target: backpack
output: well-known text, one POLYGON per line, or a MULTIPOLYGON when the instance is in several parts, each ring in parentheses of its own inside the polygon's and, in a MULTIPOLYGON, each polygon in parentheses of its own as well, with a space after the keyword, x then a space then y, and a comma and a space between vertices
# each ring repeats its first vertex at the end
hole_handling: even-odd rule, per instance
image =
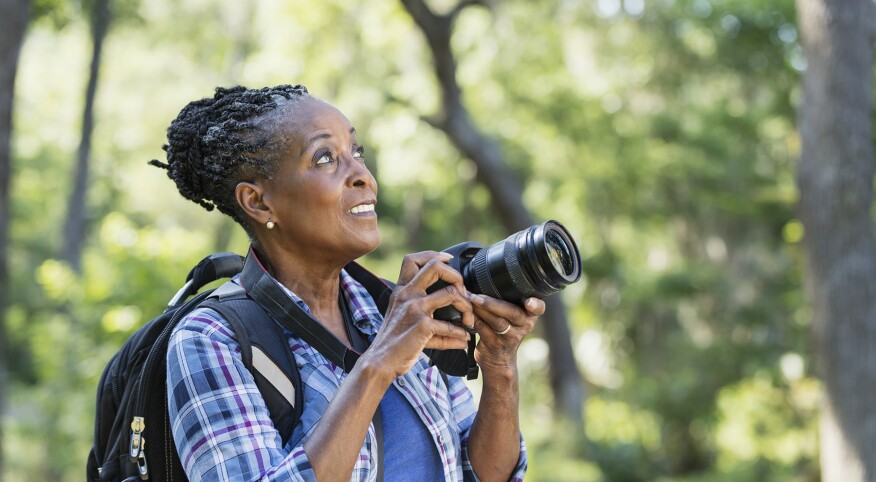
POLYGON ((203 292, 186 301, 202 287, 213 281, 234 276, 243 268, 244 258, 234 253, 216 253, 205 258, 189 272, 186 283, 171 300, 165 311, 136 331, 110 360, 103 372, 97 388, 94 439, 87 463, 87 481, 102 481, 169 480, 187 481, 177 453, 169 421, 166 382, 166 359, 169 339, 174 328, 185 316, 197 307, 212 308, 230 323, 240 347, 245 366, 250 370, 267 405, 273 422, 285 444, 300 418, 302 408, 301 381, 294 358, 280 328, 263 308, 253 300, 235 283, 228 282, 216 289, 203 292))

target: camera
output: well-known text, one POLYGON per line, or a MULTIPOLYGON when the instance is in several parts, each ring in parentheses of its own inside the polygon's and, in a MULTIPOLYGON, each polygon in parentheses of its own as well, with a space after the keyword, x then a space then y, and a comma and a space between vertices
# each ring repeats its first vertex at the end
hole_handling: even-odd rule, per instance
MULTIPOLYGON (((579 280, 582 272, 581 256, 575 243, 568 230, 557 221, 550 220, 520 231, 486 248, 479 243, 468 241, 443 250, 455 257, 448 263, 462 274, 465 287, 471 292, 511 302, 521 306, 528 297, 544 298, 579 280)), ((452 306, 447 306, 435 311, 433 317, 463 326, 461 313, 452 306)), ((439 280, 426 291, 430 293, 447 286, 446 282, 439 280)))

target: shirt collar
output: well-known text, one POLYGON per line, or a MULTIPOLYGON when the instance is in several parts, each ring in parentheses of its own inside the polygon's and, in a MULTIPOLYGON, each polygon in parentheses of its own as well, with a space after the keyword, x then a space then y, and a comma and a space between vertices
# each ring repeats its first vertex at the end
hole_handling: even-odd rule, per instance
MULTIPOLYGON (((343 269, 340 276, 341 286, 352 315, 355 326, 364 334, 370 336, 375 335, 384 319, 371 296, 363 286, 343 269)), ((300 307, 309 314, 313 313, 302 299, 277 280, 272 277, 270 278, 300 307)))
POLYGON ((373 299, 368 292, 363 286, 344 270, 341 270, 341 286, 345 294, 354 319, 354 323, 358 329, 367 335, 375 335, 383 320, 383 317, 379 311, 373 299))

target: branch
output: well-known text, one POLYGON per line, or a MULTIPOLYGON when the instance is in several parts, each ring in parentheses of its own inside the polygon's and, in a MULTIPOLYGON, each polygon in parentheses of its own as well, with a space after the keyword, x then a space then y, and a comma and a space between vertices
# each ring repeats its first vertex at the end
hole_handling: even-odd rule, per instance
POLYGON ((426 32, 426 25, 431 29, 433 25, 437 27, 440 24, 446 24, 448 32, 450 26, 457 16, 466 8, 472 6, 480 6, 489 10, 492 6, 490 0, 460 0, 447 14, 441 15, 434 12, 426 4, 424 0, 402 0, 403 4, 411 16, 420 27, 426 32))
POLYGON ((481 6, 489 10, 491 6, 488 0, 461 0, 446 16, 450 18, 451 22, 466 8, 470 6, 476 5, 481 6))
POLYGON ((449 32, 452 19, 448 16, 439 15, 433 12, 423 0, 401 0, 401 2, 412 18, 422 30, 430 44, 438 39, 444 31, 449 32))
MULTIPOLYGON (((420 114, 418 116, 421 121, 427 124, 434 129, 444 132, 447 130, 446 121, 438 115, 426 115, 420 114)), ((419 111, 407 100, 399 97, 387 91, 383 94, 387 102, 397 104, 414 112, 419 111)))
MULTIPOLYGON (((432 118, 438 121, 437 125, 427 121, 444 132, 459 151, 471 159, 478 167, 478 178, 490 190, 497 211, 506 229, 511 233, 532 225, 534 221, 521 199, 522 186, 506 166, 499 145, 492 139, 482 133, 472 121, 462 102, 461 93, 456 77, 456 63, 450 44, 452 25, 451 16, 438 16, 429 9, 423 0, 402 0, 403 4, 425 35, 432 54, 436 76, 441 90, 442 111, 432 118)), ((472 4, 471 0, 462 0, 463 3, 472 4)))
MULTIPOLYGON (((450 42, 453 19, 467 6, 478 4, 485 5, 487 0, 461 0, 449 14, 440 16, 431 11, 423 0, 400 0, 406 9, 425 36, 433 57, 435 71, 442 95, 442 109, 437 115, 421 119, 444 132, 457 149, 474 163, 477 169, 477 178, 490 192, 496 212, 506 230, 510 233, 524 229, 535 223, 523 201, 521 184, 504 161, 500 145, 493 139, 482 133, 472 121, 462 101, 461 91, 456 79, 456 65, 450 42)), ((571 336, 565 308, 558 297, 546 300, 550 307, 543 318, 543 328, 550 347, 550 377, 556 403, 561 412, 572 421, 583 437, 583 421, 581 417, 584 391, 571 346, 571 336)))

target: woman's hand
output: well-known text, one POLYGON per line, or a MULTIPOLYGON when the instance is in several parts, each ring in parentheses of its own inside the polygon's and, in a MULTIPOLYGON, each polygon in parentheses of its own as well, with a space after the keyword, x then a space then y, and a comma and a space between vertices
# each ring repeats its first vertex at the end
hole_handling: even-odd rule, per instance
POLYGON ((471 294, 469 298, 474 306, 475 321, 475 329, 480 337, 475 353, 475 358, 487 378, 492 372, 516 373, 516 353, 522 341, 532 330, 538 317, 545 312, 545 304, 543 300, 532 297, 526 299, 523 308, 509 302, 477 294, 471 294))
POLYGON ((516 353, 522 341, 532 330, 538 317, 545 312, 545 303, 537 298, 526 298, 523 308, 511 303, 482 295, 473 294, 469 296, 474 308, 475 328, 480 337, 474 355, 483 373, 483 386, 477 414, 472 426, 468 444, 468 452, 472 467, 481 481, 509 480, 519 459, 520 440, 519 423, 519 387, 516 360, 516 353))
POLYGON ((452 258, 450 254, 429 251, 407 255, 403 260, 398 283, 393 292, 382 327, 365 355, 377 361, 379 365, 391 371, 393 378, 402 375, 413 366, 424 348, 447 349, 466 349, 469 335, 464 329, 451 323, 433 318, 434 311, 445 306, 452 305, 462 313, 463 323, 468 326, 474 326, 472 307, 460 273, 446 263, 452 258), (440 279, 448 283, 446 287, 428 295, 425 291, 440 279))

